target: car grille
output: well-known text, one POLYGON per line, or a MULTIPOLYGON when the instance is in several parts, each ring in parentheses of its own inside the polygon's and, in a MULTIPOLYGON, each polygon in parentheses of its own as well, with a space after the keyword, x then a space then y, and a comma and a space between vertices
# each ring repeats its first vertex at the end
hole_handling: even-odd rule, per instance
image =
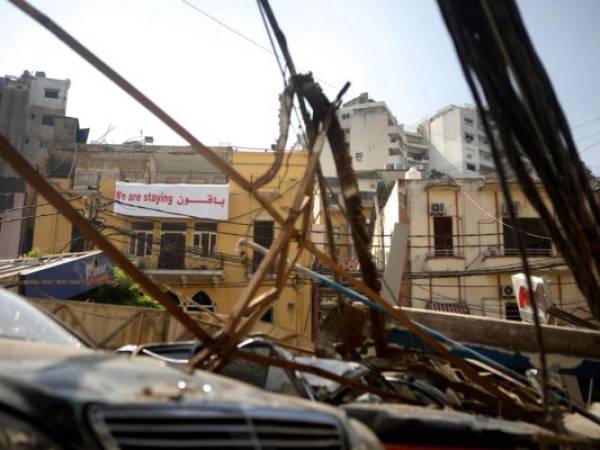
POLYGON ((104 446, 107 450, 172 449, 200 449, 205 450, 230 448, 234 450, 276 449, 295 450, 311 449, 320 450, 343 450, 346 446, 340 424, 335 417, 316 412, 263 409, 167 407, 131 407, 133 408, 96 407, 91 410, 91 424, 104 446))

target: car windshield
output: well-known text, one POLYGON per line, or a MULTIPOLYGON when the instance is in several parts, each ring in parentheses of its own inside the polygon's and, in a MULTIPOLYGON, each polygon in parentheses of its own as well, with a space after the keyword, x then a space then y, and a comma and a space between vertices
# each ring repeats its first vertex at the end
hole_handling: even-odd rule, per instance
POLYGON ((55 344, 74 347, 82 347, 83 343, 77 338, 56 322, 24 299, 4 289, 0 289, 0 338, 5 338, 55 344))

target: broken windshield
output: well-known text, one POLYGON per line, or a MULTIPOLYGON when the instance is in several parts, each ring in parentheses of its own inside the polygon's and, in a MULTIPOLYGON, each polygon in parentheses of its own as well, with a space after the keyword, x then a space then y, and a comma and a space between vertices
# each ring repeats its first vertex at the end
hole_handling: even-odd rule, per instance
POLYGON ((82 342, 70 333, 64 328, 25 300, 14 294, 4 289, 0 289, 0 338, 4 338, 56 344, 58 345, 78 347, 83 346, 82 342))

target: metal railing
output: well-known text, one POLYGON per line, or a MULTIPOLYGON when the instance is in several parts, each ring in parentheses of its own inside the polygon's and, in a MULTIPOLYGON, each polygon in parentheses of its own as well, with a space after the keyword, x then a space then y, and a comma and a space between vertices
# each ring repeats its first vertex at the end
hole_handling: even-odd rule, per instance
POLYGON ((78 172, 74 174, 71 183, 72 188, 80 187, 84 187, 88 189, 98 189, 100 180, 100 174, 96 172, 78 172))
POLYGON ((217 172, 206 172, 190 170, 186 171, 154 171, 132 170, 120 170, 119 180, 124 181, 150 183, 177 184, 177 183, 194 184, 224 184, 228 182, 227 178, 224 174, 217 172))
MULTIPOLYGON (((485 248, 484 252, 485 256, 489 257, 500 256, 520 256, 519 248, 507 247, 503 245, 490 245, 485 248)), ((528 256, 555 256, 556 254, 551 246, 526 246, 526 251, 528 256)))
POLYGON ((144 270, 156 270, 179 271, 183 270, 190 271, 212 271, 224 269, 224 259, 223 255, 218 253, 194 254, 191 255, 183 253, 162 251, 164 252, 155 252, 149 255, 143 256, 136 256, 130 255, 130 259, 140 268, 144 270))

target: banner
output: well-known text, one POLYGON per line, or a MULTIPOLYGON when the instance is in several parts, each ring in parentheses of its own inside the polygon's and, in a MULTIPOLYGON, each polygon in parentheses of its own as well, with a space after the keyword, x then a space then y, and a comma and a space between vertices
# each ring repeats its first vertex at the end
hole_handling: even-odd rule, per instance
POLYGON ((534 319, 532 301, 535 302, 538 310, 538 316, 542 324, 547 323, 546 311, 550 303, 550 292, 548 283, 543 278, 535 276, 531 276, 531 282, 534 292, 532 296, 530 294, 526 277, 523 273, 519 273, 511 276, 512 283, 520 314, 522 320, 527 323, 534 323, 534 319))
POLYGON ((203 184, 199 185, 185 184, 153 184, 117 182, 114 200, 114 213, 131 216, 144 217, 157 217, 186 219, 187 215, 195 218, 217 220, 227 220, 229 216, 229 188, 228 184, 212 185, 203 184))

